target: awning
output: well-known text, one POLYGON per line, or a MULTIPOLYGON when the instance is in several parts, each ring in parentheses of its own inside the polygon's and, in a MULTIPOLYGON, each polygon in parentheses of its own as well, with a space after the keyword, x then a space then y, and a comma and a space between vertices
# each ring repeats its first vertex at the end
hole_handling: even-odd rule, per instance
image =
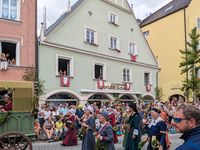
POLYGON ((113 93, 126 94, 142 94, 142 92, 134 92, 126 91, 122 91, 112 90, 114 91, 110 90, 107 91, 103 90, 93 90, 81 89, 81 92, 84 93, 113 93))

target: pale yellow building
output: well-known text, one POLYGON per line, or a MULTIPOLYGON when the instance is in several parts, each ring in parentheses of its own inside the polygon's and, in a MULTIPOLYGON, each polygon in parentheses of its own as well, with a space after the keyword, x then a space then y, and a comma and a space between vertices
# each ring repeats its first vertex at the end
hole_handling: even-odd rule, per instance
MULTIPOLYGON (((168 98, 174 96, 178 97, 180 94, 185 100, 186 96, 180 89, 182 86, 182 80, 187 78, 186 74, 181 75, 181 68, 179 68, 179 63, 183 60, 179 51, 180 49, 185 50, 186 46, 185 41, 189 39, 188 33, 190 33, 192 29, 196 26, 198 29, 198 33, 200 33, 200 0, 173 0, 142 21, 140 24, 142 30, 146 36, 148 42, 155 56, 159 56, 158 57, 159 64, 161 68, 161 72, 159 74, 159 87, 163 87, 163 95, 164 93, 163 101, 170 99, 168 98)), ((200 49, 200 44, 199 47, 200 49)))

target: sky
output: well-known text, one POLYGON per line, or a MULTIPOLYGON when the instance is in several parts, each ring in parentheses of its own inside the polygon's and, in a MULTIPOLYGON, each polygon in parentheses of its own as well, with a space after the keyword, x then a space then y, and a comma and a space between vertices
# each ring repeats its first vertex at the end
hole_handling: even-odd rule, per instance
MULTIPOLYGON (((38 34, 40 33, 41 23, 42 21, 43 23, 43 9, 45 5, 46 7, 46 13, 47 19, 46 17, 47 27, 49 26, 56 21, 63 12, 67 10, 68 4, 68 0, 38 0, 38 34)), ((136 18, 143 19, 147 17, 152 13, 171 1, 172 0, 128 0, 128 1, 130 5, 133 4, 133 7, 136 18)), ((70 0, 71 4, 71 6, 76 2, 78 1, 76 0, 70 0)))

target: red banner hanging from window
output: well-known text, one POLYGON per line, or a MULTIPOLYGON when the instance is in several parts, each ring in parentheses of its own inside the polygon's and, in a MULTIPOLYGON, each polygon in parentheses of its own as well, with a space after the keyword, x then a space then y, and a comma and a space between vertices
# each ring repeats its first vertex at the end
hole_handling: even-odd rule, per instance
POLYGON ((131 54, 131 59, 132 61, 136 61, 136 55, 131 54))
POLYGON ((147 91, 151 91, 151 85, 146 85, 146 89, 147 91))
POLYGON ((104 87, 104 81, 102 80, 98 80, 97 83, 98 89, 103 89, 104 87))
POLYGON ((68 77, 61 77, 61 86, 65 86, 69 87, 70 85, 70 78, 68 77))
POLYGON ((125 90, 130 90, 130 83, 125 83, 125 90))

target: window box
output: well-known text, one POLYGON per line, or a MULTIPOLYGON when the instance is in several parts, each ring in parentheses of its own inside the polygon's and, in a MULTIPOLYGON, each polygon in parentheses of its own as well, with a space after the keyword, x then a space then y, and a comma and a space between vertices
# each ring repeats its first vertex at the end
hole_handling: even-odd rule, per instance
POLYGON ((84 43, 89 44, 95 46, 99 47, 98 46, 100 45, 94 43, 90 43, 86 41, 84 41, 84 43))
POLYGON ((119 27, 120 26, 116 23, 112 22, 109 21, 108 23, 112 24, 119 27))

